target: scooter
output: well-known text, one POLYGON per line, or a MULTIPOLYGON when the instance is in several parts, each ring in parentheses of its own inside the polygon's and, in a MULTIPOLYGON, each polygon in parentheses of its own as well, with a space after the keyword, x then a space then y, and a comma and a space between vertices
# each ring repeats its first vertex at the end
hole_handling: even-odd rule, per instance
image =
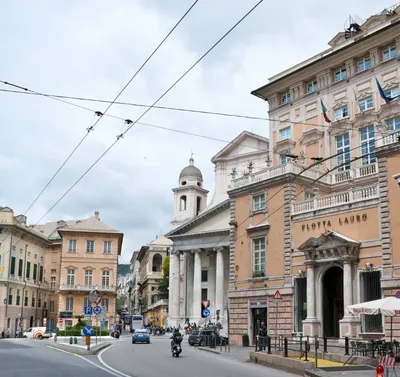
POLYGON ((175 343, 172 348, 171 351, 173 356, 175 357, 179 357, 179 356, 182 351, 181 344, 179 343, 175 343))

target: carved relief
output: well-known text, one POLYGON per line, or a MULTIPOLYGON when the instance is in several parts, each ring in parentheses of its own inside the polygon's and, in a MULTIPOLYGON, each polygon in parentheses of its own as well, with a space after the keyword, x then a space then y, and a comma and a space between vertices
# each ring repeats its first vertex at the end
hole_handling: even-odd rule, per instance
POLYGON ((346 102, 341 101, 336 103, 332 106, 332 109, 336 110, 348 105, 348 103, 346 102))
POLYGON ((323 136, 324 132, 319 130, 315 128, 313 129, 311 129, 304 132, 300 140, 301 144, 304 145, 309 145, 318 142, 323 136))
POLYGON ((277 142, 274 148, 274 152, 278 154, 282 154, 286 153, 289 150, 293 148, 296 144, 293 140, 287 139, 277 142))

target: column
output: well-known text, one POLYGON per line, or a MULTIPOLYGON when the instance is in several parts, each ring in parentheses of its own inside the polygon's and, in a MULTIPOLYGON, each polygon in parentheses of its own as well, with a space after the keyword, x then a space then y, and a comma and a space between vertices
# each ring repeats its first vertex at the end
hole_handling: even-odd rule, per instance
POLYGON ((177 324, 177 320, 179 315, 180 288, 179 270, 180 268, 180 257, 178 251, 172 251, 170 257, 170 273, 169 296, 169 315, 170 321, 169 325, 174 326, 177 324))
POLYGON ((187 253, 183 253, 180 258, 180 310, 179 314, 180 318, 184 320, 187 316, 187 283, 187 253))
POLYGON ((315 293, 315 265, 311 263, 307 265, 307 319, 316 319, 315 293))
POLYGON ((198 322, 201 317, 201 251, 201 249, 194 250, 194 274, 193 283, 193 320, 198 322))
POLYGON ((343 287, 344 293, 343 291, 344 311, 344 316, 347 317, 352 317, 352 314, 347 311, 346 307, 353 304, 353 291, 352 266, 352 262, 349 260, 344 260, 343 281, 343 287))
POLYGON ((216 258, 216 297, 215 299, 216 303, 215 308, 216 310, 220 310, 220 314, 221 320, 224 315, 224 270, 223 247, 220 247, 215 250, 217 251, 216 258))
POLYGON ((209 260, 208 277, 208 298, 210 301, 210 308, 209 308, 211 312, 210 318, 214 323, 215 321, 216 311, 216 256, 214 252, 210 251, 208 256, 209 260))

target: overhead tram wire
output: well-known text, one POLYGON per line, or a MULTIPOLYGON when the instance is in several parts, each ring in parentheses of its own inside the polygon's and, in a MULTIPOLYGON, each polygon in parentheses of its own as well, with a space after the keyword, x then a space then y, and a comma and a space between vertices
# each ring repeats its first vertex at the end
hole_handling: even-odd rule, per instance
MULTIPOLYGON (((61 201, 93 168, 118 142, 122 138, 129 132, 132 127, 152 109, 150 106, 139 118, 137 118, 135 122, 129 121, 129 127, 122 134, 118 135, 116 139, 92 164, 68 189, 33 226, 34 227, 38 225, 48 213, 50 213, 61 201)), ((152 104, 155 105, 168 93, 198 64, 216 47, 246 18, 265 0, 260 0, 238 21, 210 48, 182 75, 152 104)), ((20 239, 14 246, 22 240, 20 239)))

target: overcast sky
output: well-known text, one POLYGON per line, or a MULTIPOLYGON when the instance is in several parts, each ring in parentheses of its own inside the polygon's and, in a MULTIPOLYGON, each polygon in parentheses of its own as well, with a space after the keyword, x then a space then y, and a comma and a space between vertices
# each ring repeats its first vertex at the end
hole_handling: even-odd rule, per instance
MULTIPOLYGON (((113 99, 147 57, 194 1, 190 0, 52 1, 0 1, 0 80, 8 81, 39 92, 105 99, 113 99)), ((342 30, 349 15, 356 15, 363 19, 392 5, 395 0, 339 0, 332 2, 309 0, 270 1, 266 0, 198 66, 161 101, 160 105, 267 117, 267 104, 250 95, 250 91, 266 83, 269 77, 327 48, 327 42, 342 30)), ((45 218, 43 222, 89 217, 98 209, 103 222, 125 233, 122 262, 127 262, 135 249, 152 240, 161 232, 167 232, 173 215, 173 195, 171 189, 177 186, 179 173, 186 166, 193 150, 196 165, 203 171, 205 186, 212 197, 214 173, 210 158, 224 147, 224 143, 144 126, 135 126, 106 156, 45 218)), ((83 136, 88 126, 93 123, 93 113, 46 98, 0 92, 0 124, 2 141, 0 151, 0 206, 10 206, 17 214, 23 213, 83 136)), ((119 99, 135 103, 150 104, 259 0, 200 0, 183 22, 119 99)), ((53 183, 27 215, 29 224, 35 223, 115 139, 124 127, 124 122, 104 116, 53 183)), ((268 122, 157 110, 153 109, 141 120, 150 124, 196 133, 229 141, 245 129, 268 137, 268 122)), ((108 113, 134 120, 146 109, 114 104, 108 113)), ((105 111, 106 104, 77 102, 94 110, 105 111)), ((1 84, 0 89, 12 89, 1 84)))

